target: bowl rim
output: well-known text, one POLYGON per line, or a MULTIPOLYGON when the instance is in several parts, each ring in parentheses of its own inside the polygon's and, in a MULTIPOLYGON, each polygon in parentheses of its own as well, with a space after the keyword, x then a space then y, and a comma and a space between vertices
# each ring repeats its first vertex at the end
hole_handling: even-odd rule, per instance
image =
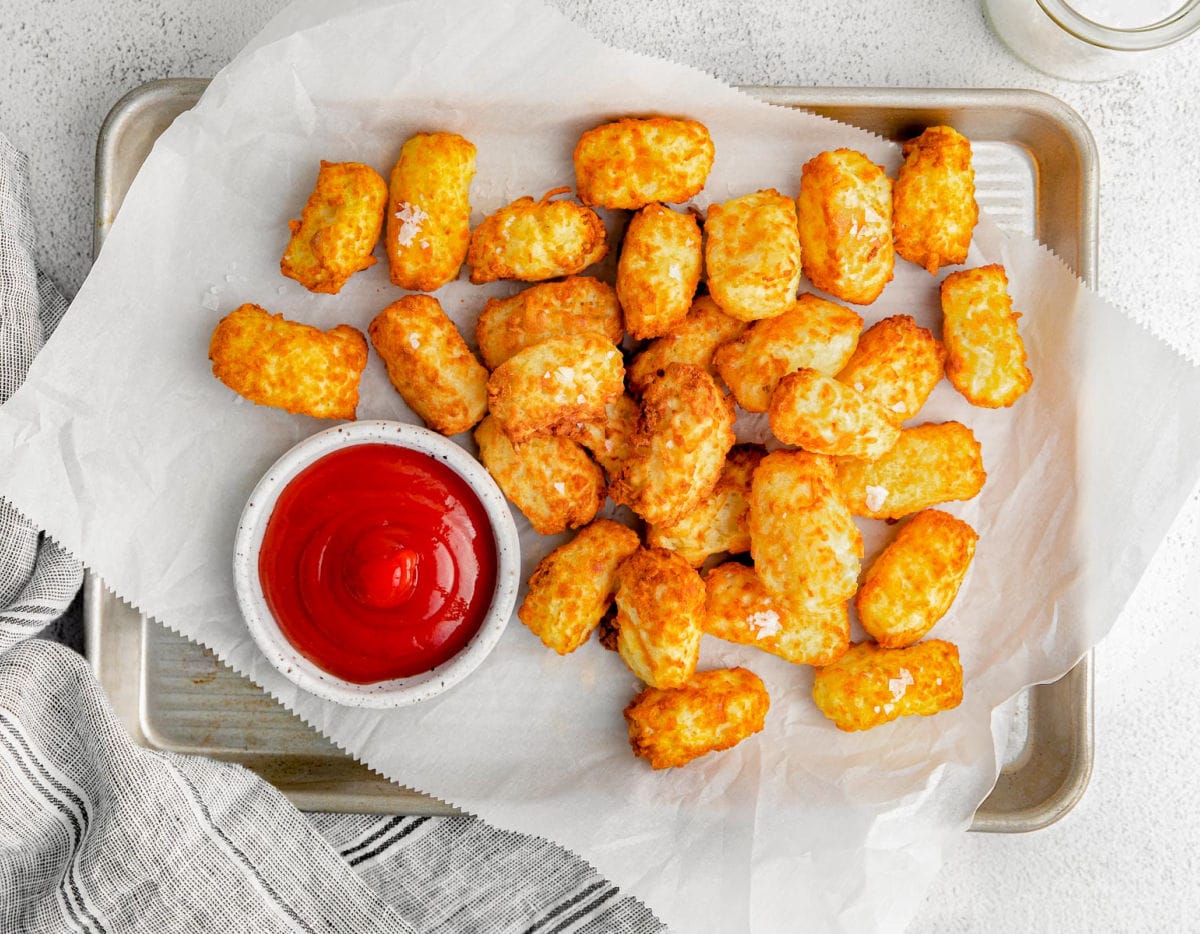
POLYGON ((426 428, 408 423, 380 419, 359 421, 330 427, 299 441, 272 464, 257 482, 239 519, 234 544, 233 560, 234 582, 239 608, 255 643, 274 668, 294 685, 309 693, 345 706, 379 708, 401 707, 427 700, 453 687, 475 670, 497 645, 513 613, 520 581, 520 546, 516 526, 505 497, 487 471, 467 450, 448 438, 426 428), (331 452, 362 444, 385 444, 414 450, 440 460, 464 479, 479 499, 489 519, 496 548, 497 567, 491 605, 479 629, 459 652, 442 664, 415 675, 366 684, 349 682, 321 669, 302 654, 286 639, 266 603, 258 573, 258 559, 266 527, 282 491, 299 473, 331 452))

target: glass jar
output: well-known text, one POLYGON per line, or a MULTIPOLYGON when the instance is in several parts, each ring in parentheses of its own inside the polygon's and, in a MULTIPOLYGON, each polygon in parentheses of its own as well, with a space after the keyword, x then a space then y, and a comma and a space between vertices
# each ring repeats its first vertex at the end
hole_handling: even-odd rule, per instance
POLYGON ((1200 29, 1200 0, 1021 0, 984 0, 985 13, 994 31, 1016 56, 1049 75, 1079 81, 1101 81, 1144 66, 1160 51, 1200 29))

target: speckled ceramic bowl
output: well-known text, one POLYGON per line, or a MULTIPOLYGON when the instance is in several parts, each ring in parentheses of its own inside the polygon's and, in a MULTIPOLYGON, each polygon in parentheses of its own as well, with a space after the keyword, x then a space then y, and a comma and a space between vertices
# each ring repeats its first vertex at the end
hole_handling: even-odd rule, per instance
POLYGON ((270 663, 289 680, 310 693, 346 706, 383 708, 403 706, 426 700, 452 687, 477 668, 499 640, 512 613, 520 581, 520 548, 517 532, 505 498, 486 470, 466 451, 452 441, 428 429, 398 422, 377 420, 357 422, 330 428, 302 441, 282 456, 265 474, 254 489, 240 519, 235 540, 233 568, 239 605, 253 638, 270 663), (465 480, 483 505, 493 531, 497 559, 496 580, 489 609, 480 627, 461 650, 441 665, 416 675, 368 684, 352 683, 326 672, 301 654, 283 635, 266 603, 258 572, 259 554, 267 525, 281 491, 302 471, 330 452, 359 444, 388 444, 415 450, 443 462, 465 480))

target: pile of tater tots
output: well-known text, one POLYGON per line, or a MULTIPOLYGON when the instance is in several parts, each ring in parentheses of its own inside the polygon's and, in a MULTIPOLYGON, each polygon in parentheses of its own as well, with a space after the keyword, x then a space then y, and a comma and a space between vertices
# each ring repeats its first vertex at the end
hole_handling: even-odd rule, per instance
MULTIPOLYGON (((366 332, 398 393, 427 426, 448 436, 473 429, 479 457, 511 502, 542 535, 579 531, 536 566, 518 617, 548 647, 563 655, 581 649, 595 631, 646 686, 624 709, 632 750, 659 770, 731 747, 762 729, 770 700, 761 678, 743 667, 697 671, 702 635, 747 645, 815 670, 813 697, 822 713, 845 731, 956 707, 963 694, 957 646, 926 635, 953 603, 975 552, 976 531, 935 505, 975 497, 986 479, 978 441, 963 423, 921 423, 921 407, 943 375, 972 405, 1011 406, 1032 382, 1002 266, 952 272, 941 284, 942 338, 901 314, 867 327, 850 305, 870 305, 892 278, 896 255, 933 273, 965 262, 977 218, 970 143, 950 127, 932 127, 903 145, 904 162, 894 181, 861 153, 844 149, 820 153, 803 166, 797 199, 774 190, 751 191, 700 212, 678 208, 702 191, 715 155, 708 129, 692 119, 620 119, 583 133, 574 152, 575 187, 516 200, 469 228, 476 147, 455 133, 421 133, 406 141, 388 182, 366 164, 324 163, 282 259, 281 271, 314 292, 336 293, 353 273, 369 267, 382 234, 393 284, 414 293, 435 292, 469 265, 472 284, 504 279, 536 284, 484 304, 475 326, 476 355, 433 295, 407 294, 375 316, 366 332), (595 208, 632 212, 621 242, 614 285, 581 274, 613 249, 595 208), (904 522, 864 574, 862 538, 854 517, 904 522), (737 410, 766 414, 775 443, 735 444, 737 410), (636 513, 639 529, 596 516, 608 497, 636 513), (851 644, 851 603, 869 640, 851 644), (798 293, 802 275, 823 295, 798 293)), ((209 348, 215 376, 251 401, 325 418, 354 418, 368 338, 348 324, 323 332, 247 303, 217 323, 209 348)))

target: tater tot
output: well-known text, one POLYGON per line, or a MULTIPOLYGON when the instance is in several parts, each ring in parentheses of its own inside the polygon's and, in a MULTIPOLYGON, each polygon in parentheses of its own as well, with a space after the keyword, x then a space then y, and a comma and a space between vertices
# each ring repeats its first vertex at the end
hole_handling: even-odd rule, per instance
POLYGON ((355 419, 360 377, 367 363, 367 341, 355 328, 341 324, 327 331, 284 319, 281 314, 272 315, 261 307, 247 302, 222 319, 213 331, 209 350, 214 376, 235 392, 253 402, 319 418, 355 419))
POLYGON ((625 316, 626 329, 634 338, 641 339, 659 337, 681 322, 688 314, 701 274, 702 258, 700 229, 693 215, 676 212, 659 204, 649 204, 634 215, 626 230, 617 269, 616 292, 625 316))
POLYGON ((583 204, 608 208, 637 210, 653 202, 684 203, 703 189, 714 159, 714 147, 707 128, 695 120, 654 117, 646 119, 624 119, 596 127, 582 134, 573 155, 578 194, 583 204))
POLYGON ((642 411, 629 454, 609 493, 616 502, 629 506, 650 524, 672 525, 697 506, 717 483, 734 440, 734 414, 732 402, 705 371, 690 364, 671 364, 661 378, 654 381, 643 396, 642 411))
POLYGON ((935 126, 927 129, 919 136, 904 143, 902 151, 905 160, 898 173, 893 194, 893 232, 895 251, 903 258, 936 274, 940 266, 955 265, 966 262, 973 231, 978 219, 970 142, 949 126, 935 126))
POLYGON ((986 477, 981 455, 981 447, 970 429, 960 423, 952 421, 944 423, 929 423, 902 430, 899 438, 890 450, 878 459, 839 458, 837 462, 837 485, 843 499, 854 515, 880 519, 896 519, 944 502, 972 499, 982 488, 986 477))
POLYGON ((907 715, 927 716, 958 706, 962 699, 962 672, 957 646, 941 640, 928 640, 902 649, 885 649, 873 643, 855 644, 837 661, 816 671, 812 695, 820 711, 843 731, 866 730, 907 715))
POLYGON ((392 283, 405 289, 432 292, 456 278, 466 256, 470 235, 469 187, 475 172, 476 147, 461 136, 451 133, 418 133, 405 142, 390 177, 390 200, 387 222, 386 244, 392 283))
POLYGON ((591 331, 567 337, 550 339, 520 351, 495 370, 487 382, 488 406, 500 425, 513 443, 519 443, 535 435, 566 428, 581 422, 604 419, 607 404, 623 393, 624 371, 621 353, 604 337, 591 331))
POLYGON ((595 212, 570 201, 549 199, 556 192, 550 192, 540 202, 525 196, 489 215, 471 234, 467 260, 471 267, 470 282, 480 284, 502 279, 537 281, 576 274, 602 259, 608 251, 605 226, 595 212))
POLYGON ((533 285, 507 298, 488 300, 477 322, 476 338, 484 363, 493 370, 523 349, 553 337, 562 337, 590 331, 601 334, 614 344, 620 343, 624 333, 622 313, 615 291, 610 285, 591 277, 572 276, 564 280, 533 285))
POLYGON ((717 349, 713 358, 715 368, 741 407, 750 412, 766 412, 773 392, 782 376, 801 368, 808 368, 830 377, 841 370, 854 352, 862 325, 862 318, 850 309, 805 293, 782 316, 755 323, 740 335, 717 349))
POLYGON ((784 376, 772 395, 769 406, 769 423, 774 436, 786 444, 797 445, 814 453, 874 459, 887 452, 899 437, 900 430, 892 420, 888 411, 853 388, 813 370, 805 368, 784 376))
POLYGON ((919 327, 911 316, 899 315, 883 319, 861 334, 856 349, 844 368, 837 375, 837 379, 885 408, 897 424, 916 416, 943 374, 945 349, 929 330, 919 327))
POLYGON ((770 188, 709 206, 705 224, 705 267, 709 293, 726 314, 747 321, 774 317, 787 311, 795 300, 801 275, 801 250, 795 201, 770 188))
POLYGON ((610 520, 597 519, 579 532, 573 540, 557 548, 540 561, 529 580, 528 592, 518 611, 519 618, 546 646, 563 655, 573 652, 587 640, 611 604, 616 585, 616 571, 619 564, 640 547, 639 537, 632 529, 610 520))
POLYGON ((663 549, 639 549, 618 566, 615 599, 617 608, 618 652, 636 676, 652 687, 671 688, 682 686, 694 673, 697 665, 704 610, 705 587, 698 573, 679 556, 663 549))
POLYGON ((754 472, 750 498, 749 521, 752 555, 757 573, 769 592, 796 613, 815 612, 850 599, 856 590, 863 551, 862 536, 837 492, 833 458, 799 451, 777 451, 767 456, 754 472))
POLYGON ((330 163, 322 160, 315 187, 303 209, 301 219, 288 221, 291 237, 281 260, 281 272, 315 293, 338 293, 352 274, 376 264, 372 252, 379 239, 388 198, 387 185, 375 169, 360 163, 330 163))
POLYGON ((713 356, 718 346, 739 336, 748 327, 748 323, 726 315, 709 296, 701 296, 694 301, 686 318, 652 343, 636 356, 629 367, 627 376, 630 390, 638 394, 643 393, 652 380, 662 375, 669 364, 674 362, 694 364, 714 376, 713 356))
POLYGON ((750 543, 747 519, 749 494, 753 472, 765 454, 765 449, 757 445, 736 445, 730 450, 719 479, 712 492, 701 499, 697 506, 671 525, 650 525, 647 529, 647 543, 651 546, 666 548, 679 554, 693 566, 700 567, 709 556, 725 552, 736 554, 749 551, 750 543))
POLYGON ((629 454, 641 409, 630 396, 622 394, 607 404, 604 418, 599 421, 574 423, 560 430, 561 434, 579 443, 589 450, 611 481, 617 476, 629 454))
POLYGON ((754 646, 796 664, 825 665, 839 658, 850 645, 850 625, 847 602, 800 612, 793 611, 787 602, 775 600, 752 568, 732 562, 714 567, 705 577, 706 597, 705 633, 726 641, 754 646))
POLYGON ((731 748, 762 729, 769 706, 769 696, 760 677, 741 667, 698 672, 682 686, 672 689, 646 688, 624 710, 631 747, 636 755, 647 760, 653 769, 679 767, 706 754, 731 748))
POLYGON ((918 642, 945 615, 956 596, 974 555, 978 536, 968 524, 942 511, 931 509, 917 513, 869 567, 854 602, 865 631, 884 648, 900 648, 918 642))
POLYGON ((468 430, 481 420, 487 409, 487 371, 470 350, 457 328, 432 296, 408 295, 391 304, 371 321, 369 328, 371 342, 385 363, 390 381, 409 406, 432 429, 448 436, 468 430))
POLYGON ((554 534, 590 523, 604 503, 605 485, 602 471, 578 444, 559 436, 539 436, 515 447, 500 429, 495 419, 489 416, 482 421, 474 433, 481 460, 506 496, 526 517, 535 531, 544 535, 554 534))
POLYGON ((953 386, 973 405, 991 408, 1010 406, 1031 387, 1034 378, 1026 365, 1026 351, 1016 325, 1020 315, 1012 311, 1012 303, 1007 291, 1008 280, 1003 266, 994 264, 975 269, 952 273, 942 282, 943 338, 947 352, 946 375, 953 386))
POLYGON ((843 300, 858 304, 869 304, 876 299, 893 276, 894 256, 891 227, 892 201, 891 181, 880 167, 854 150, 840 149, 819 154, 803 166, 799 198, 800 234, 804 272, 815 287, 843 300))

